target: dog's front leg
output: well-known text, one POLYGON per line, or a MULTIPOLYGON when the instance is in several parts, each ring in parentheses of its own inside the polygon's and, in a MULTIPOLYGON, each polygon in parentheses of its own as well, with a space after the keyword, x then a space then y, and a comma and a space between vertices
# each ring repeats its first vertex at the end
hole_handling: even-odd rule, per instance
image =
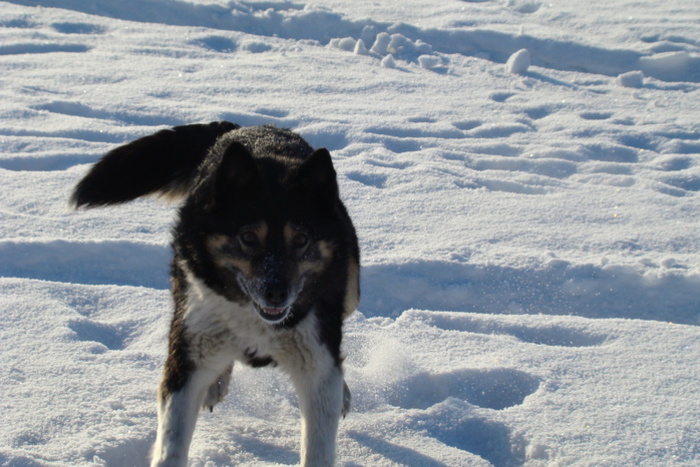
POLYGON ((188 453, 198 414, 209 388, 217 379, 217 372, 202 368, 198 368, 190 370, 182 387, 173 390, 168 383, 168 370, 166 364, 166 372, 159 391, 158 400, 158 425, 157 436, 152 455, 151 467, 178 467, 187 466, 188 453))
POLYGON ((189 447, 194 430, 199 410, 204 399, 207 380, 205 372, 194 370, 188 375, 186 384, 174 391, 168 387, 166 374, 160 388, 158 396, 158 426, 156 442, 154 446, 151 467, 177 467, 186 466, 189 447))
POLYGON ((329 467, 334 465, 336 440, 339 420, 343 409, 343 377, 341 369, 336 366, 328 355, 327 361, 304 373, 295 383, 299 401, 302 418, 301 445, 301 466, 306 467, 329 467))

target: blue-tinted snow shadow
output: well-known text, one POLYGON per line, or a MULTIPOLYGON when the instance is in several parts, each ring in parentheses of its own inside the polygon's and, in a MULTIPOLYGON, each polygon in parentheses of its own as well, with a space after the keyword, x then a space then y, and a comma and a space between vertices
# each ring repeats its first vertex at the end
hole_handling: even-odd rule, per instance
POLYGON ((145 114, 134 111, 117 111, 89 106, 81 103, 68 100, 56 100, 31 107, 35 110, 48 112, 56 114, 81 117, 91 119, 108 120, 121 122, 127 125, 157 126, 166 125, 174 126, 186 123, 182 119, 156 112, 152 115, 145 114))
POLYGON ((40 156, 18 157, 9 157, 0 160, 0 168, 7 170, 20 171, 60 171, 65 170, 76 165, 93 163, 100 157, 96 155, 82 155, 62 154, 60 155, 40 156))
MULTIPOLYGON (((432 28, 427 29, 403 23, 389 24, 366 19, 358 21, 348 19, 341 14, 323 9, 305 10, 303 14, 297 14, 305 5, 288 1, 272 2, 232 2, 227 5, 201 4, 163 0, 124 0, 117 2, 106 0, 87 2, 80 0, 7 0, 14 4, 61 8, 123 20, 234 31, 264 36, 301 40, 314 40, 326 44, 333 38, 346 37, 359 38, 369 44, 373 43, 378 33, 383 32, 403 34, 414 42, 420 40, 431 45, 433 50, 441 53, 483 57, 498 63, 505 63, 512 54, 521 49, 529 49, 534 66, 565 71, 581 71, 612 76, 631 71, 642 70, 645 75, 672 82, 700 82, 700 59, 691 55, 679 57, 667 67, 669 58, 658 58, 654 55, 646 56, 640 52, 622 49, 608 49, 564 40, 544 39, 520 33, 509 33, 484 29, 461 30, 432 28), (261 16, 258 12, 273 8, 278 14, 261 16), (295 10, 295 14, 284 14, 290 10, 295 10)), ((199 44, 209 50, 222 50, 220 42, 199 44)), ((223 50, 232 51, 236 48, 233 42, 227 42, 223 50)), ((441 66, 433 71, 445 72, 441 66)))
POLYGON ((521 268, 433 261, 414 261, 397 265, 376 265, 363 268, 360 310, 367 316, 398 316, 406 309, 418 309, 448 311, 464 311, 495 314, 524 313, 581 316, 591 318, 622 318, 654 320, 696 325, 700 325, 700 276, 686 275, 683 270, 669 271, 652 279, 629 267, 578 265, 560 262, 538 268, 527 267, 521 268))
MULTIPOLYGON (((630 267, 583 265, 556 262, 539 268, 527 267, 521 268, 434 261, 415 261, 396 265, 376 265, 363 268, 361 311, 367 316, 397 316, 407 309, 420 309, 442 311, 463 311, 496 314, 520 313, 570 315, 592 318, 621 318, 655 320, 700 326, 700 276, 686 274, 682 268, 670 269, 654 278, 630 267)), ((0 276, 37 279, 58 282, 141 286, 159 289, 168 289, 171 252, 168 246, 134 243, 125 241, 77 242, 56 240, 48 242, 0 242, 0 276)))
MULTIPOLYGON (((419 414, 413 422, 428 434, 439 442, 458 450, 471 453, 486 460, 496 467, 508 467, 522 465, 524 456, 518 452, 513 442, 513 435, 510 430, 505 424, 478 417, 470 416, 459 410, 431 415, 419 414)), ((348 436, 366 447, 399 465, 405 465, 435 467, 442 467, 448 465, 436 459, 409 447, 403 446, 377 436, 372 436, 355 431, 349 431, 348 436)))
POLYGON ((435 28, 425 29, 399 22, 389 28, 389 32, 398 32, 414 41, 418 39, 433 45, 434 49, 444 53, 453 53, 478 57, 480 53, 487 52, 491 60, 498 63, 505 63, 512 54, 521 49, 527 49, 531 52, 533 66, 564 71, 577 71, 612 76, 631 71, 641 70, 647 76, 670 82, 700 82, 699 64, 700 58, 689 56, 679 56, 673 66, 664 67, 663 57, 658 58, 654 55, 647 56, 637 51, 622 49, 609 49, 565 40, 561 41, 540 38, 524 34, 515 34, 485 29, 455 30, 447 30, 435 28))
POLYGON ((458 411, 440 417, 440 423, 426 422, 427 433, 444 444, 463 451, 471 452, 488 461, 495 467, 508 467, 522 465, 524 460, 522 455, 516 451, 511 431, 505 424, 480 417, 463 417, 458 411))
MULTIPOLYGON (((371 21, 351 21, 336 13, 321 9, 307 12, 302 15, 260 15, 256 13, 270 9, 283 12, 290 10, 298 11, 304 9, 304 4, 287 1, 259 2, 232 2, 228 5, 202 4, 164 0, 122 0, 118 2, 106 0, 98 0, 88 3, 81 0, 10 0, 11 3, 30 6, 38 6, 66 9, 123 20, 181 26, 190 26, 224 30, 230 30, 271 37, 318 40, 325 43, 334 37, 360 37, 365 27, 375 23, 371 21)), ((205 48, 212 49, 205 44, 205 48)))
POLYGON ((0 465, 10 467, 43 467, 45 464, 30 458, 29 455, 18 455, 4 454, 0 453, 0 465))
POLYGON ((171 254, 170 248, 165 246, 141 244, 122 241, 90 242, 72 242, 57 240, 48 242, 0 242, 0 276, 26 278, 68 283, 126 285, 165 289, 169 288, 169 269, 171 254))

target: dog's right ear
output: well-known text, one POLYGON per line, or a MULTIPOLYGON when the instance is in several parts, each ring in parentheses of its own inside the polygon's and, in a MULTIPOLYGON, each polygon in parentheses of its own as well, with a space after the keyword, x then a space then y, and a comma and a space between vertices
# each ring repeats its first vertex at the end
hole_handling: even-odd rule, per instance
POLYGON ((187 194, 192 186, 197 169, 207 155, 210 148, 220 136, 241 126, 225 121, 179 126, 146 136, 112 150, 93 166, 86 176, 78 183, 69 202, 75 207, 92 207, 123 203, 145 195, 157 193, 174 199, 187 194))
POLYGON ((211 209, 215 206, 228 207, 229 203, 244 197, 251 200, 256 198, 261 189, 261 176, 255 159, 245 146, 241 142, 233 141, 226 148, 215 174, 209 201, 206 209, 211 209))
POLYGON ((333 165, 331 156, 329 152, 326 148, 320 148, 313 152, 300 166, 296 174, 296 182, 301 192, 323 204, 328 201, 332 201, 338 199, 338 194, 337 175, 333 165))

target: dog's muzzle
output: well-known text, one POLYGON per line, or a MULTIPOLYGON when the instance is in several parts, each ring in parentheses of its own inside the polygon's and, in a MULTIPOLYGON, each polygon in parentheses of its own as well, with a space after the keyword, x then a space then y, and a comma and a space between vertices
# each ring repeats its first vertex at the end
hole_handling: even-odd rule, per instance
POLYGON ((295 287, 290 287, 283 281, 247 281, 244 276, 238 275, 238 281, 244 291, 252 301, 257 312, 264 321, 273 324, 279 323, 286 319, 292 312, 293 305, 303 287, 303 281, 295 287))

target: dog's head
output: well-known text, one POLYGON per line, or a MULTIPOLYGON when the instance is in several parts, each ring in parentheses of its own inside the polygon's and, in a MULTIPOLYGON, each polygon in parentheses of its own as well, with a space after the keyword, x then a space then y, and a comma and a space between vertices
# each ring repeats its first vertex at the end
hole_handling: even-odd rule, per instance
POLYGON ((194 205, 188 208, 196 220, 187 227, 200 230, 204 247, 203 255, 207 255, 219 281, 230 295, 251 301, 263 321, 273 324, 282 323, 312 299, 311 285, 324 275, 333 259, 342 236, 339 232, 342 206, 339 200, 335 171, 328 150, 320 149, 305 157, 253 156, 243 144, 233 141, 225 149, 205 180, 194 205))

